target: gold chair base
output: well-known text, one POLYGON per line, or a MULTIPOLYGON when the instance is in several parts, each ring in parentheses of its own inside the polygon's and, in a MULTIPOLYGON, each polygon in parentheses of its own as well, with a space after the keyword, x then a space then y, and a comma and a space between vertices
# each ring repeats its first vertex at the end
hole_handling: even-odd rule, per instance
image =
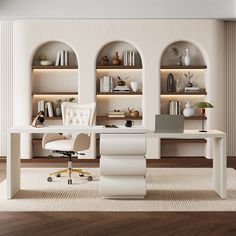
POLYGON ((84 171, 81 169, 75 169, 71 168, 73 169, 68 170, 70 169, 65 169, 58 171, 50 173, 49 172, 49 176, 65 174, 71 174, 69 173, 73 174, 74 173, 86 175, 90 175, 92 173, 84 171))

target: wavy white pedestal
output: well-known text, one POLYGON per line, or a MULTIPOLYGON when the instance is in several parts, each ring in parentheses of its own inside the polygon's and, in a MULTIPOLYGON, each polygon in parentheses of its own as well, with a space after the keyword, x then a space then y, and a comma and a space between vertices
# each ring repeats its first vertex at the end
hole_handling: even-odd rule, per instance
POLYGON ((146 139, 145 134, 100 134, 100 152, 101 156, 100 163, 100 195, 105 198, 143 198, 146 194, 146 180, 145 176, 146 172, 146 161, 145 157, 146 151, 146 139))

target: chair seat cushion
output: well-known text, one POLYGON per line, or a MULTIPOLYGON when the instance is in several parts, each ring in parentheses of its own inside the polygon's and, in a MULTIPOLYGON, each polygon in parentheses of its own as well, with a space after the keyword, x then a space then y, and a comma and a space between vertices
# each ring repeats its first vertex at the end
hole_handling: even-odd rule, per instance
POLYGON ((45 144, 45 149, 49 150, 53 150, 68 151, 73 151, 72 148, 72 142, 74 142, 70 139, 64 139, 62 140, 58 140, 49 142, 45 144))

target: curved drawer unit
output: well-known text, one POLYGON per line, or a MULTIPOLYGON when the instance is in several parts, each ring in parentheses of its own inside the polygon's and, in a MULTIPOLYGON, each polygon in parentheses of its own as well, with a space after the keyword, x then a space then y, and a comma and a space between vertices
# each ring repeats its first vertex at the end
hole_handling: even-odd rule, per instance
POLYGON ((105 198, 143 198, 146 194, 146 181, 145 177, 146 171, 146 160, 144 156, 146 153, 146 141, 145 134, 125 133, 120 134, 100 134, 100 151, 101 155, 100 162, 100 195, 105 198))
POLYGON ((103 155, 145 155, 146 151, 146 143, 145 134, 101 134, 100 139, 100 154, 103 155))
POLYGON ((100 161, 100 173, 101 175, 120 176, 124 175, 129 176, 136 175, 140 175, 144 176, 146 173, 146 160, 144 156, 109 156, 103 155, 100 161))
POLYGON ((101 176, 100 181, 100 193, 102 197, 107 198, 144 198, 142 197, 146 195, 146 180, 144 177, 140 176, 101 176))

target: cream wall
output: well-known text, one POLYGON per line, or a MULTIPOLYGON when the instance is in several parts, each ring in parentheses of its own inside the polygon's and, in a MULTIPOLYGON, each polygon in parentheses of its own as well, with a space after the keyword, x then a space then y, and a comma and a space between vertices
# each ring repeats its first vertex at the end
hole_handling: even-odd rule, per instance
MULTIPOLYGON (((224 78, 224 47, 224 22, 216 20, 63 20, 21 20, 14 21, 13 30, 14 36, 13 40, 14 66, 14 82, 13 91, 14 95, 13 110, 13 124, 29 124, 31 119, 31 67, 32 57, 38 46, 48 41, 61 41, 66 43, 72 47, 75 51, 79 60, 79 85, 78 85, 81 102, 88 102, 95 101, 96 97, 96 64, 97 54, 104 45, 112 41, 126 41, 136 47, 140 54, 143 62, 143 124, 148 129, 154 129, 154 117, 160 110, 160 66, 161 56, 166 47, 175 41, 183 40, 195 43, 200 49, 203 54, 208 67, 206 75, 206 87, 208 94, 206 99, 214 104, 215 108, 208 115, 208 128, 216 128, 224 131, 224 78)), ((159 157, 159 143, 153 140, 149 140, 148 145, 148 156, 159 157)), ((30 156, 29 145, 24 145, 28 142, 26 137, 23 145, 22 143, 23 156, 30 156)), ((210 156, 209 148, 207 152, 210 156)))

